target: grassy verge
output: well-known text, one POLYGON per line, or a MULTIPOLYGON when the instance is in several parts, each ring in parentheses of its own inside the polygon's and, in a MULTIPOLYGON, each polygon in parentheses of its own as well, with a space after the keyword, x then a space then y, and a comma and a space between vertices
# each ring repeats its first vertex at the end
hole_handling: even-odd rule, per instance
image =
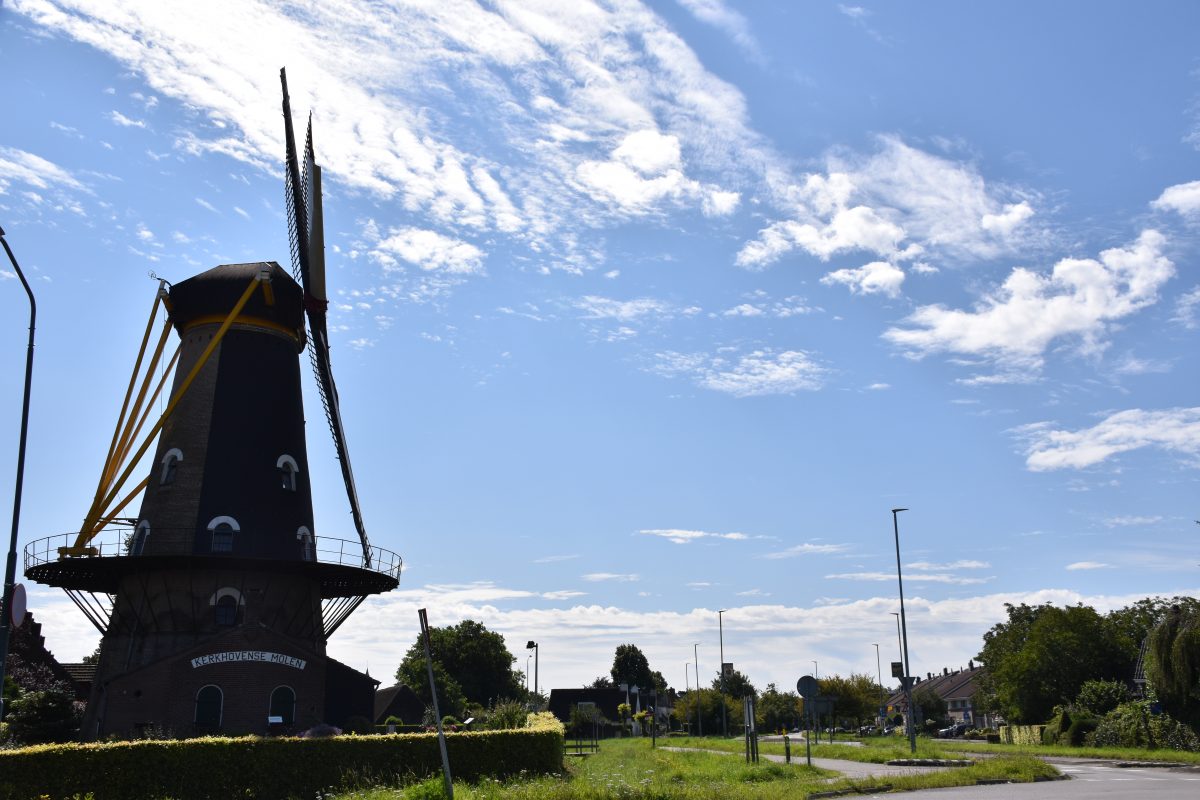
MULTIPOLYGON (((602 742, 599 754, 569 763, 566 775, 506 781, 487 780, 474 784, 455 784, 456 800, 696 800, 718 800, 731 797, 750 800, 801 800, 811 793, 846 788, 877 790, 887 787, 902 790, 974 784, 978 779, 1028 781, 1057 774, 1053 768, 1027 755, 992 759, 974 767, 906 776, 859 780, 837 779, 833 773, 795 763, 786 765, 764 761, 752 766, 731 755, 697 752, 675 752, 651 748, 648 740, 614 740, 602 742)), ((377 789, 330 796, 327 800, 429 800, 442 797, 440 779, 401 789, 377 789)), ((697 746, 706 740, 672 741, 670 745, 697 746)))
POLYGON ((1200 764, 1200 753, 1160 749, 1156 750, 1111 747, 1097 748, 1042 745, 1024 745, 990 744, 978 741, 947 741, 939 745, 946 750, 959 753, 974 753, 1004 755, 1056 756, 1078 758, 1112 759, 1134 761, 1158 761, 1191 764, 1200 764))
MULTIPOLYGON (((959 759, 964 757, 962 752, 944 747, 945 743, 927 739, 917 739, 917 753, 911 753, 907 740, 899 737, 879 737, 863 739, 863 747, 813 742, 812 753, 814 758, 829 758, 860 762, 881 764, 895 759, 908 758, 936 758, 959 759)), ((728 739, 698 737, 690 739, 673 739, 669 744, 684 747, 692 747, 740 753, 744 753, 744 742, 739 739, 728 739)), ((784 755, 785 748, 782 742, 759 742, 759 752, 763 754, 784 755)), ((804 739, 792 739, 791 750, 793 760, 803 759, 806 753, 804 739)))

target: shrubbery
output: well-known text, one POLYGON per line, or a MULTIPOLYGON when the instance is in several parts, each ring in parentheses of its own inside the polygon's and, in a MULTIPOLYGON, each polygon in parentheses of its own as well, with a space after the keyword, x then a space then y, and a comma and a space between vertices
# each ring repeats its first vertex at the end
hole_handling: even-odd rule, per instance
MULTIPOLYGON (((0 800, 29 800, 43 796, 52 800, 91 793, 94 797, 133 800, 170 797, 180 800, 213 800, 229 798, 310 798, 317 792, 400 782, 439 774, 441 766, 437 737, 428 733, 374 736, 336 736, 325 738, 205 738, 177 741, 147 741, 39 746, 0 752, 0 800)), ((563 727, 550 714, 531 715, 529 727, 518 730, 448 734, 447 747, 454 778, 471 780, 486 776, 557 772, 562 769, 563 727)))
POLYGON ((1157 748, 1187 751, 1200 751, 1200 739, 1191 728, 1166 714, 1152 714, 1147 701, 1136 701, 1122 704, 1102 718, 1094 731, 1085 738, 1084 742, 1090 746, 1101 747, 1105 746, 1122 747, 1157 748))

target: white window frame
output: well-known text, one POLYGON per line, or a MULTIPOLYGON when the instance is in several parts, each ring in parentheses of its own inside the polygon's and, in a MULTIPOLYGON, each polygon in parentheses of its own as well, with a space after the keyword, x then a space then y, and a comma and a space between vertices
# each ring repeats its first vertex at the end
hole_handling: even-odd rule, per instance
POLYGON ((130 550, 129 554, 132 556, 139 556, 143 554, 146 542, 151 532, 150 524, 148 520, 142 520, 137 524, 130 546, 130 550))
POLYGON ((310 529, 306 526, 300 526, 297 531, 296 536, 297 540, 301 542, 302 560, 311 562, 316 560, 315 538, 310 529))
POLYGON ((210 552, 217 553, 223 553, 232 552, 232 536, 229 550, 215 550, 215 537, 218 527, 224 524, 229 526, 235 534, 240 532, 240 526, 234 517, 227 516, 219 516, 212 519, 208 524, 207 529, 212 535, 212 540, 210 543, 210 552))
POLYGON ((178 448, 171 448, 164 455, 161 461, 162 469, 160 473, 160 486, 164 486, 173 484, 176 478, 178 465, 183 459, 183 452, 178 448))
POLYGON ((276 467, 282 475, 286 476, 287 484, 281 487, 286 491, 297 491, 299 468, 295 459, 291 456, 287 454, 283 454, 277 460, 276 467))

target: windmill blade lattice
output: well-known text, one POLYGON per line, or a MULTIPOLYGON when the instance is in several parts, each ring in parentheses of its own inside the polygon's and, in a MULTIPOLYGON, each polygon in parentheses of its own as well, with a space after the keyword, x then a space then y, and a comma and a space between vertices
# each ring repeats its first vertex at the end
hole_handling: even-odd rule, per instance
POLYGON ((281 70, 286 146, 286 171, 285 189, 293 275, 303 288, 305 309, 308 322, 309 356, 343 476, 354 524, 361 542, 366 566, 372 564, 371 548, 362 516, 343 426, 338 395, 332 372, 326 320, 327 300, 325 293, 322 220, 321 216, 320 167, 316 165, 312 143, 311 117, 308 124, 304 156, 304 168, 301 174, 295 140, 285 70, 281 70))

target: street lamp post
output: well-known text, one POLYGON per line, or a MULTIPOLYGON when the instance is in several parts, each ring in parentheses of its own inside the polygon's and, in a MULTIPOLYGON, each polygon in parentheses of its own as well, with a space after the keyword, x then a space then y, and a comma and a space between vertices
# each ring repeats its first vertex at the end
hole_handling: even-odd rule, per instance
POLYGON ((812 661, 814 665, 814 678, 819 680, 819 672, 817 659, 812 661))
POLYGON ((691 690, 689 674, 690 672, 690 663, 685 661, 685 690, 690 697, 691 690))
POLYGON ((900 603, 900 621, 902 633, 902 650, 904 675, 902 681, 908 707, 906 716, 908 737, 910 742, 910 749, 913 754, 916 750, 916 734, 914 722, 914 709, 912 699, 912 679, 907 642, 907 634, 903 590, 898 532, 898 513, 909 509, 903 508, 892 508, 896 552, 898 583, 900 603))
POLYGON ((872 643, 876 650, 877 660, 877 675, 879 690, 879 696, 880 700, 878 713, 877 717, 882 728, 884 709, 884 690, 882 685, 879 643, 872 643))
POLYGON ((697 694, 696 700, 697 714, 697 727, 699 736, 703 736, 702 727, 702 721, 700 703, 701 697, 699 673, 698 660, 698 643, 694 643, 694 650, 695 670, 697 694))
POLYGON ((723 651, 723 620, 722 615, 727 611, 723 609, 718 611, 719 625, 720 651, 720 671, 722 722, 722 736, 728 738, 727 725, 727 715, 725 701, 726 686, 725 681, 725 665, 723 651))
MULTIPOLYGON (((0 241, 29 299, 30 309, 29 330, 24 381, 24 391, 18 450, 10 543, 6 562, 0 614, 0 688, 4 684, 5 666, 9 648, 10 628, 22 621, 12 619, 12 606, 15 588, 16 555, 21 505, 31 387, 35 335, 36 303, 31 289, 8 243, 4 238, 4 231, 0 227, 0 241)), ((4 715, 3 695, 0 691, 0 720, 4 715)))
POLYGON ((531 677, 530 666, 532 659, 532 655, 527 655, 527 665, 525 673, 526 681, 526 686, 527 692, 529 694, 531 677))
POLYGON ((534 652, 534 687, 533 691, 536 696, 539 692, 539 682, 538 678, 539 658, 539 644, 532 640, 528 640, 526 647, 527 650, 532 649, 534 652))

